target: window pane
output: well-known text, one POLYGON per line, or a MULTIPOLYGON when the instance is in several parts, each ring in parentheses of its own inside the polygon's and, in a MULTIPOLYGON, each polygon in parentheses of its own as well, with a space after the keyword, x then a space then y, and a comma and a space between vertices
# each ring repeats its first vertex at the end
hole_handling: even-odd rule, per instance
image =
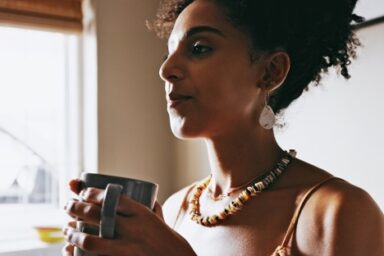
POLYGON ((0 27, 0 128, 0 204, 29 203, 57 203, 58 197, 57 171, 65 150, 61 145, 66 132, 65 117, 66 87, 66 39, 67 35, 57 33, 18 29, 14 28, 0 27))

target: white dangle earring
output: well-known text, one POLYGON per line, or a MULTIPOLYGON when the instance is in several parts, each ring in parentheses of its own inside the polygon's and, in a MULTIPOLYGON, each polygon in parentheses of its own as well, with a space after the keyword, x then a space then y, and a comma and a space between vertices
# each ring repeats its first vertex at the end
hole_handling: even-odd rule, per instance
POLYGON ((276 117, 274 113, 272 108, 268 104, 268 102, 269 94, 268 91, 265 100, 265 105, 259 117, 259 123, 263 128, 268 130, 273 128, 275 124, 276 120, 276 117))

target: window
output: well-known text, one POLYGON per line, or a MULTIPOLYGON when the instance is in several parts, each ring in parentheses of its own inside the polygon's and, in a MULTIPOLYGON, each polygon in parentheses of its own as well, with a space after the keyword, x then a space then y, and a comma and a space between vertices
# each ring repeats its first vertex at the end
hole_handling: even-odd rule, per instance
POLYGON ((2 216, 0 220, 0 243, 14 239, 26 238, 34 234, 31 226, 42 225, 61 225, 64 215, 61 208, 69 193, 65 181, 79 173, 82 164, 81 153, 81 93, 82 92, 79 81, 80 43, 81 38, 77 35, 7 27, 0 27, 0 168, 0 211, 2 216))

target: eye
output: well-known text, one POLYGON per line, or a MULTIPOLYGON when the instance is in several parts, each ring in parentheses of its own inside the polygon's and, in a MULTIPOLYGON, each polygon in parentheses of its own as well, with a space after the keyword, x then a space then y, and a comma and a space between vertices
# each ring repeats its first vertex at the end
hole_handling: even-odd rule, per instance
POLYGON ((206 46, 199 42, 197 42, 192 45, 191 50, 192 55, 201 55, 209 52, 212 51, 212 48, 208 46, 206 46))

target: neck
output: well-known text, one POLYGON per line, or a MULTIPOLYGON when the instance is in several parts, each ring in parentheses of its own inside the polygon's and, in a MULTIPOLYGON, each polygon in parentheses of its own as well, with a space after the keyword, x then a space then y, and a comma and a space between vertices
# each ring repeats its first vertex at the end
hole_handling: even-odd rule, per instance
POLYGON ((226 193, 234 188, 243 186, 255 178, 268 172, 272 169, 282 156, 283 152, 276 141, 272 130, 265 130, 263 129, 256 132, 252 130, 252 133, 244 131, 230 136, 226 136, 210 139, 206 139, 206 143, 212 175, 212 178, 209 186, 213 194, 217 196, 221 194, 226 193))

